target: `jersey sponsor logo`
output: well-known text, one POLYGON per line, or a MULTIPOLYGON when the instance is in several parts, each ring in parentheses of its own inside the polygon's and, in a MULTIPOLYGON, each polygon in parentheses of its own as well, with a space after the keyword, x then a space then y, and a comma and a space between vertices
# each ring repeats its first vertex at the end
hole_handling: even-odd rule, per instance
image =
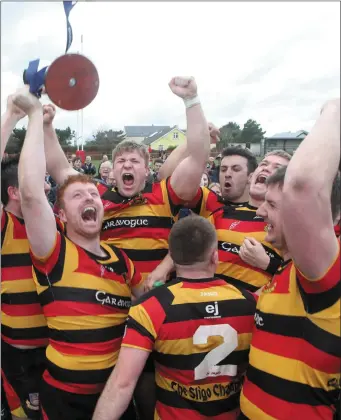
POLYGON ((218 296, 218 292, 201 292, 200 295, 201 297, 205 297, 207 296, 211 297, 214 296, 218 296))
POLYGON ((240 223, 240 221, 235 221, 230 225, 229 230, 232 230, 237 227, 240 223))
POLYGON ((240 247, 228 242, 223 242, 222 244, 221 242, 221 247, 224 251, 233 253, 234 254, 239 255, 240 247))
POLYGON ((255 322, 257 326, 262 327, 264 326, 264 321, 262 317, 257 313, 255 313, 254 318, 255 322))
POLYGON ((123 227, 130 228, 141 227, 145 227, 149 225, 148 220, 144 218, 132 218, 130 219, 116 218, 104 222, 104 224, 102 230, 104 230, 123 227))
POLYGON ((232 382, 226 385, 222 384, 216 384, 212 387, 206 386, 195 386, 187 387, 172 380, 171 384, 171 388, 181 397, 189 399, 200 402, 205 402, 209 401, 213 397, 219 397, 217 398, 225 397, 225 398, 240 391, 241 387, 241 381, 236 382, 232 382))
POLYGON ((120 298, 114 297, 110 295, 103 291, 97 291, 96 294, 96 300, 102 304, 103 305, 107 305, 115 307, 129 309, 131 305, 131 301, 120 298))
POLYGON ((219 313, 218 302, 214 302, 214 304, 210 304, 205 307, 205 311, 209 314, 214 316, 212 317, 216 317, 218 316, 220 317, 219 313))
POLYGON ((277 283, 277 282, 272 280, 267 284, 266 284, 262 290, 262 293, 271 293, 275 290, 277 283))

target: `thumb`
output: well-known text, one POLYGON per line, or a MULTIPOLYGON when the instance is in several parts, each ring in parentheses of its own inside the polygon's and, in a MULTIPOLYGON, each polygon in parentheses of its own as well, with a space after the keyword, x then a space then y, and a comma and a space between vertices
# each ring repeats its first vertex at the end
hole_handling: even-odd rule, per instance
POLYGON ((246 239, 253 245, 254 245, 254 246, 259 244, 259 243, 255 238, 251 237, 247 237, 246 239))

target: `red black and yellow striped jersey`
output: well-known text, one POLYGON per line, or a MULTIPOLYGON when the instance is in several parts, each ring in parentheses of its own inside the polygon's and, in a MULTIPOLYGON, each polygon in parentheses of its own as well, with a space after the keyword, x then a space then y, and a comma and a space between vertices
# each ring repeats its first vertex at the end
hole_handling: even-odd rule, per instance
POLYGON ((148 351, 153 351, 156 373, 157 398, 155 418, 164 420, 182 419, 197 420, 208 417, 214 419, 235 419, 239 409, 240 388, 247 363, 257 298, 247 291, 241 291, 220 279, 199 279, 193 280, 182 278, 177 279, 145 295, 132 306, 129 313, 126 332, 122 346, 137 348, 148 351))
POLYGON ((175 193, 170 184, 170 178, 159 183, 147 184, 144 190, 138 195, 132 198, 128 199, 120 195, 114 188, 108 189, 103 193, 103 185, 99 187, 104 207, 105 213, 103 222, 101 239, 112 243, 124 251, 134 263, 137 269, 141 274, 143 279, 156 268, 168 253, 168 236, 182 206, 183 202, 175 193))
POLYGON ((341 354, 340 319, 340 299, 341 293, 340 254, 325 275, 317 281, 310 281, 299 272, 291 261, 286 262, 278 270, 271 283, 265 287, 259 298, 255 317, 256 327, 253 334, 250 355, 250 362, 241 398, 241 410, 248 419, 283 420, 299 419, 320 420, 332 420, 336 409, 340 404, 340 376, 341 354))
POLYGON ((265 242, 266 230, 265 232, 266 224, 262 218, 256 215, 256 208, 248 205, 235 207, 225 206, 212 214, 209 218, 216 228, 218 239, 218 246, 219 262, 216 274, 219 277, 236 286, 244 288, 253 292, 265 285, 271 280, 273 274, 281 263, 282 259, 270 243, 265 242), (262 244, 267 254, 270 258, 270 263, 266 271, 252 266, 246 263, 240 258, 239 253, 240 248, 246 237, 253 237, 262 244))
POLYGON ((46 322, 38 297, 32 274, 32 263, 29 250, 29 243, 27 237, 24 220, 3 209, 1 219, 1 322, 1 336, 4 341, 11 345, 37 347, 46 346, 48 342, 48 330, 46 322))
POLYGON ((124 326, 131 303, 131 291, 130 286, 134 287, 140 284, 141 277, 125 254, 112 245, 101 241, 101 248, 108 255, 103 258, 94 255, 75 244, 62 234, 58 233, 55 245, 50 255, 42 260, 32 255, 34 267, 34 277, 40 301, 49 329, 49 344, 47 348, 47 370, 44 375, 45 380, 51 385, 69 392, 84 394, 93 394, 101 392, 117 359, 124 331, 124 326))

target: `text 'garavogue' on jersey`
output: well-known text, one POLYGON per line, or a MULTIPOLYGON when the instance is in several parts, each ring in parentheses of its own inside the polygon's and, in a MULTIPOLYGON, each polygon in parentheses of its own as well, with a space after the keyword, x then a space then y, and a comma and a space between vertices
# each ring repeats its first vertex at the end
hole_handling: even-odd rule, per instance
POLYGON ((112 245, 101 242, 101 247, 107 257, 98 257, 71 242, 66 236, 58 233, 54 247, 49 256, 43 260, 32 255, 34 267, 34 276, 40 301, 48 324, 50 338, 46 353, 48 363, 44 378, 50 385, 69 392, 84 394, 93 394, 101 392, 117 359, 124 331, 124 326, 131 303, 131 288, 141 284, 141 277, 125 254, 112 245))
POLYGON ((120 195, 116 189, 107 189, 103 192, 103 186, 98 187, 101 194, 105 212, 102 230, 101 239, 111 242, 126 252, 129 258, 132 260, 144 279, 155 269, 168 253, 168 237, 171 229, 183 204, 183 202, 175 193, 170 184, 170 178, 159 183, 147 184, 144 190, 138 195, 131 198, 126 198, 120 195))
POLYGON ((256 327, 253 335, 250 356, 250 362, 241 398, 241 408, 244 415, 251 419, 269 419, 294 420, 298 419, 321 420, 332 420, 340 417, 334 417, 336 408, 340 406, 340 377, 341 355, 340 320, 340 298, 341 294, 340 267, 340 254, 324 276, 314 281, 309 280, 297 270, 291 260, 281 266, 271 282, 264 289, 259 298, 255 317, 256 327))
POLYGON ((157 400, 156 409, 157 418, 167 419, 200 419, 207 415, 213 419, 218 418, 231 419, 238 409, 242 377, 247 364, 256 304, 255 296, 246 291, 241 291, 220 279, 199 279, 193 280, 179 278, 143 296, 133 305, 129 313, 126 332, 122 346, 139 348, 153 353, 156 370, 157 400))
POLYGON ((48 330, 46 322, 38 297, 32 273, 32 261, 30 256, 29 247, 24 220, 15 216, 8 211, 2 210, 1 223, 1 337, 7 343, 11 345, 39 347, 46 346, 48 342, 48 330))

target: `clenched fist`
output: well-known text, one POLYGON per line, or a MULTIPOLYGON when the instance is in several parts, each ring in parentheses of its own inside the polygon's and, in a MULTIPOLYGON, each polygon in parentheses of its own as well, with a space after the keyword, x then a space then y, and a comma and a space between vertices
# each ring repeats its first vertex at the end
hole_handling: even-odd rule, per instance
POLYGON ((26 87, 21 88, 15 92, 12 98, 13 104, 17 107, 23 112, 29 116, 33 113, 38 110, 42 110, 42 106, 37 97, 30 93, 29 90, 29 86, 24 86, 26 87))
POLYGON ((183 99, 191 99, 196 97, 197 95, 197 85, 194 78, 192 77, 175 77, 169 82, 169 86, 173 93, 183 99))
POLYGON ((221 139, 219 137, 220 133, 220 130, 212 123, 208 123, 209 133, 211 138, 213 142, 217 142, 221 139))
POLYGON ((45 125, 49 125, 52 124, 54 118, 56 113, 56 109, 54 105, 50 104, 43 106, 43 121, 45 125))
POLYGON ((6 108, 7 113, 17 121, 18 121, 26 116, 26 113, 18 107, 13 103, 13 99, 14 95, 9 95, 7 99, 7 110, 6 108))

